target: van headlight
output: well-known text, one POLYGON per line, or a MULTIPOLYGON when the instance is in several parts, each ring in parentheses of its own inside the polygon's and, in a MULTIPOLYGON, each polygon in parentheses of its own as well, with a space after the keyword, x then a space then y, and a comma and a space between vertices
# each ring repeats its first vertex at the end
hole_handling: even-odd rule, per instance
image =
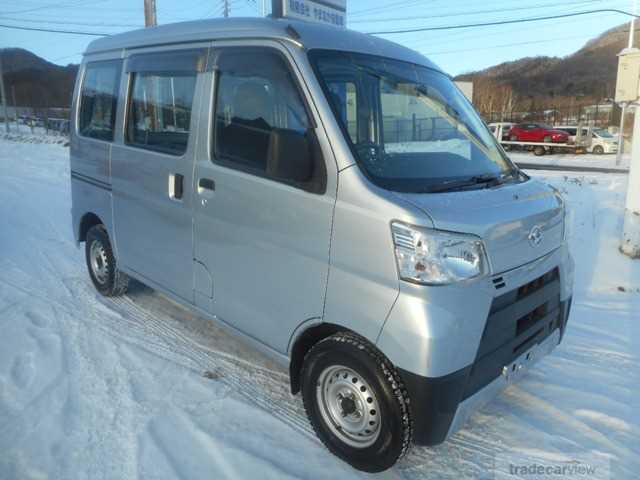
POLYGON ((392 222, 391 227, 399 276, 403 280, 426 285, 443 285, 479 277, 486 274, 488 270, 488 263, 483 244, 480 238, 472 235, 461 234, 414 226, 398 222, 392 222))

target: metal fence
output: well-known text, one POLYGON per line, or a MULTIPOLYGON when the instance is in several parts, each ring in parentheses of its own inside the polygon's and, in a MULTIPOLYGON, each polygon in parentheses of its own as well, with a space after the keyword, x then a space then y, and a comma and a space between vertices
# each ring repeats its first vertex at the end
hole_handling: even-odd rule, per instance
POLYGON ((70 120, 69 122, 70 109, 66 108, 36 109, 28 107, 14 108, 9 107, 8 110, 8 125, 5 124, 5 119, 0 115, 0 127, 2 134, 8 130, 12 133, 39 135, 69 136, 70 120))
POLYGON ((559 125, 576 125, 580 122, 584 124, 592 121, 594 126, 605 128, 611 126, 618 125, 620 120, 620 110, 616 105, 610 104, 603 104, 601 105, 589 105, 551 108, 529 111, 491 112, 483 114, 484 119, 489 123, 498 122, 507 122, 518 123, 525 122, 544 123, 552 126, 559 125))
MULTIPOLYGON (((46 135, 52 135, 69 136, 69 128, 70 124, 69 120, 70 108, 43 108, 21 107, 7 107, 8 125, 8 130, 13 133, 29 133, 35 135, 43 134, 46 135)), ((0 129, 6 133, 7 127, 0 111, 0 129)))

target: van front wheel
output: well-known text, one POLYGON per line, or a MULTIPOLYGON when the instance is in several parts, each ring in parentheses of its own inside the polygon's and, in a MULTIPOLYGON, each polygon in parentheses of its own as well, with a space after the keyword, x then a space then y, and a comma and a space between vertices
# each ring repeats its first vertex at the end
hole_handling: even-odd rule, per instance
POLYGON ((95 225, 89 229, 86 236, 85 247, 85 255, 88 269, 92 282, 97 290, 104 296, 118 296, 124 294, 127 289, 129 280, 127 275, 117 269, 116 261, 112 249, 107 231, 103 225, 95 225))
POLYGON ((363 338, 351 333, 337 333, 317 343, 306 356, 302 372, 302 394, 308 417, 317 435, 330 451, 359 470, 370 472, 380 472, 393 466, 410 448, 412 437, 412 422, 407 392, 396 369, 376 348, 363 338))

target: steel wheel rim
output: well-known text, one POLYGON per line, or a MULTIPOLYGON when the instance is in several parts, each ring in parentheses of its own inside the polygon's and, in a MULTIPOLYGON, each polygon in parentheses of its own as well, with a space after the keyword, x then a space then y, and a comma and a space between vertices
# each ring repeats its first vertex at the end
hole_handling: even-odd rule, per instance
POLYGON ((356 448, 365 448, 371 446, 377 439, 380 433, 381 418, 378 400, 370 385, 356 372, 352 369, 344 366, 334 365, 324 369, 319 377, 316 388, 316 399, 323 419, 331 431, 345 443, 356 448))
POLYGON ((94 240, 91 245, 90 250, 90 264, 93 275, 100 284, 106 283, 109 274, 107 254, 104 246, 100 240, 94 240))

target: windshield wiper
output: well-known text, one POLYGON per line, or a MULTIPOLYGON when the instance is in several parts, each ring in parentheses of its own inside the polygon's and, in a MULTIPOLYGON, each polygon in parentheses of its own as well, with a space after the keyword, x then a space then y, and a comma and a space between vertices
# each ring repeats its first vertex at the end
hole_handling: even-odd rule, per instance
POLYGON ((484 175, 478 175, 462 180, 455 180, 444 182, 443 184, 433 187, 429 187, 428 192, 433 193, 451 191, 479 185, 485 185, 485 188, 489 188, 503 183, 503 176, 499 176, 492 174, 486 174, 484 175))

